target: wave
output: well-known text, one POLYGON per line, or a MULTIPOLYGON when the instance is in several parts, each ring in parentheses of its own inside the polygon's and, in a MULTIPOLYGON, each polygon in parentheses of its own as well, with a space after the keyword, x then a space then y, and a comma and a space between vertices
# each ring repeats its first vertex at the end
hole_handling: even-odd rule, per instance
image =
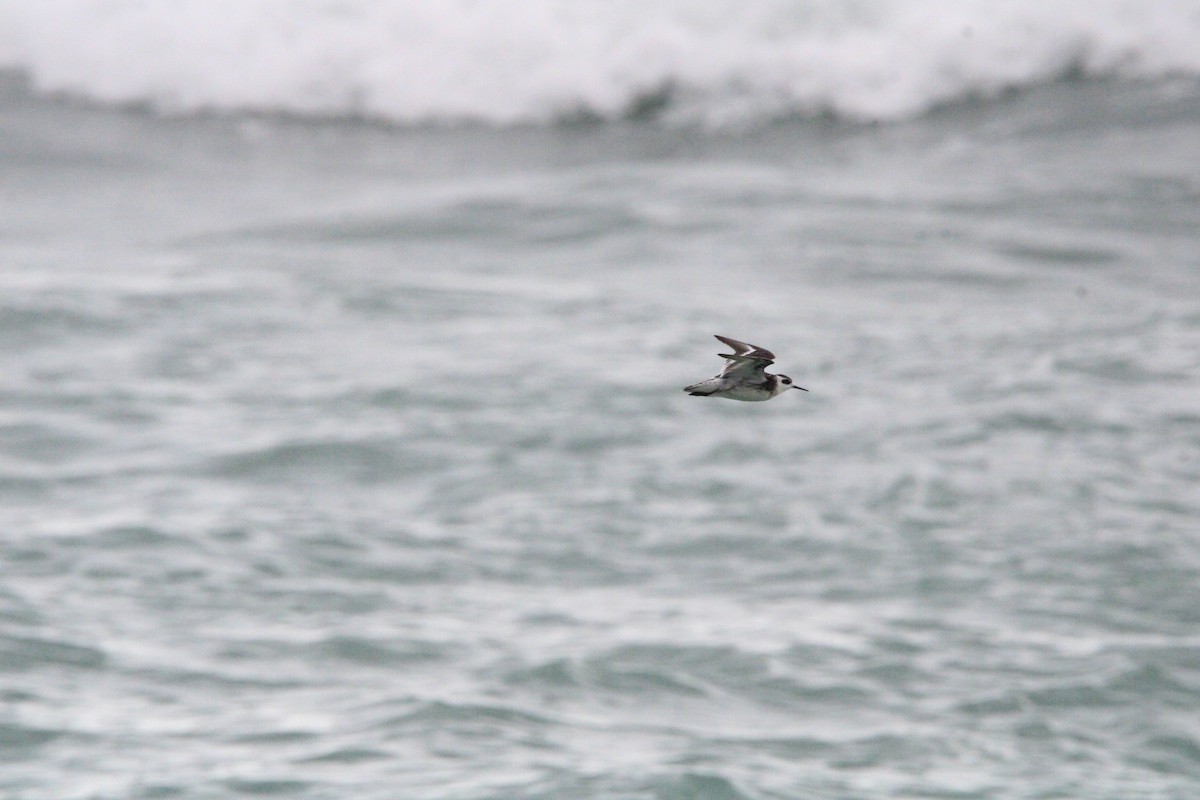
POLYGON ((370 483, 420 473, 434 468, 441 463, 440 457, 409 451, 396 450, 385 442, 319 440, 291 440, 257 449, 248 450, 215 458, 208 464, 206 472, 216 477, 242 480, 251 479, 267 482, 290 480, 300 473, 311 478, 316 475, 370 483))
POLYGON ((918 115, 938 105, 1074 76, 1146 79, 1200 76, 1200 10, 1192 0, 1098 0, 1088 3, 1052 0, 714 0, 531 0, 518 4, 483 3, 472 0, 160 0, 57 0, 51 3, 0 0, 0 66, 26 75, 36 91, 68 94, 99 102, 142 105, 161 113, 240 112, 379 119, 398 124, 472 121, 498 125, 653 116, 676 122, 723 125, 816 114, 863 120, 890 120, 918 115))

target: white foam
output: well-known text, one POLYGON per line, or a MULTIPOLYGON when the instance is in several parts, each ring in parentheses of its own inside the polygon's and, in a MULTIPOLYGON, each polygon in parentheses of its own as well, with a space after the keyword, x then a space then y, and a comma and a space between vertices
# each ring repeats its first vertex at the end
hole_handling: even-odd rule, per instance
POLYGON ((0 0, 0 65, 23 70, 39 91, 72 93, 101 102, 144 103, 168 113, 247 110, 320 115, 368 115, 401 123, 472 120, 501 124, 550 121, 581 113, 614 119, 657 97, 667 118, 717 123, 826 112, 857 118, 892 119, 920 113, 939 103, 1047 81, 1072 73, 1153 79, 1170 75, 1200 75, 1200 9, 1193 0, 1004 0, 522 0, 518 3, 454 0, 0 0))

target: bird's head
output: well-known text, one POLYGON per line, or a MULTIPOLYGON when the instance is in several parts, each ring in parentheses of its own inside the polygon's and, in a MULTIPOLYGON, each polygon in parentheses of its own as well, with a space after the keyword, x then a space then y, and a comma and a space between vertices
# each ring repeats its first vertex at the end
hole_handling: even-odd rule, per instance
POLYGON ((779 374, 781 375, 776 375, 780 387, 779 392, 789 389, 797 389, 803 391, 808 391, 808 390, 795 384, 789 376, 779 374))

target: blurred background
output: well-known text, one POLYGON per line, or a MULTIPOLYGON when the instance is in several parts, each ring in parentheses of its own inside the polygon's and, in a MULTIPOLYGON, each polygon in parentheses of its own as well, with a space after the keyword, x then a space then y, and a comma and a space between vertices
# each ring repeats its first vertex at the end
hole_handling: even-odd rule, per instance
POLYGON ((1200 10, 1196 2, 883 0, 526 0, 520 4, 365 0, 0 0, 0 794, 13 799, 220 798, 777 800, 823 798, 1196 798, 1200 791, 1200 10), (721 369, 719 333, 774 350, 778 369, 808 388, 762 404, 688 397, 680 389, 721 369))

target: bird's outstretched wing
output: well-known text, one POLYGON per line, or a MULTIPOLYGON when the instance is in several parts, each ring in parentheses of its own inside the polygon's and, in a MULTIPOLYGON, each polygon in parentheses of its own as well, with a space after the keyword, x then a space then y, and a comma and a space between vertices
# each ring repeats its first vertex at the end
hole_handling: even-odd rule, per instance
POLYGON ((717 339, 731 348, 735 352, 726 354, 717 354, 727 360, 720 376, 735 375, 740 377, 764 379, 764 369, 774 362, 774 355, 766 349, 718 335, 717 339))

